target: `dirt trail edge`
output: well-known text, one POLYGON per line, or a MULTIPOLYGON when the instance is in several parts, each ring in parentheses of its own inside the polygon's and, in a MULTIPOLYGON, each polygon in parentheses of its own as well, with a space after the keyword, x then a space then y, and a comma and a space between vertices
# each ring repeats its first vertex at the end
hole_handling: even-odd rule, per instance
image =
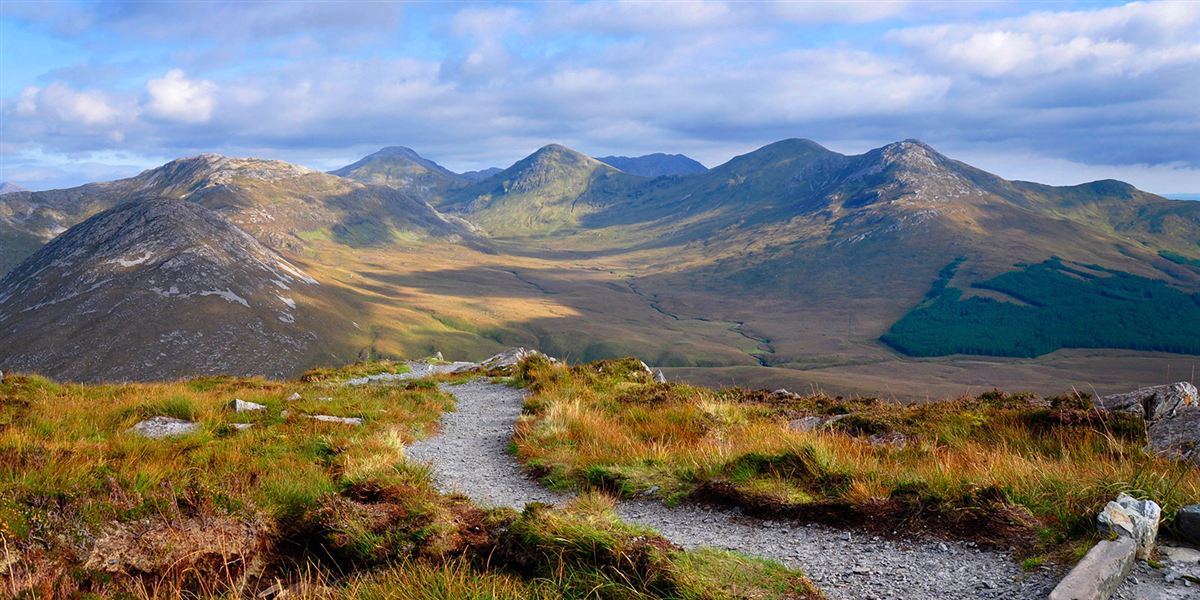
MULTIPOLYGON (((963 544, 933 541, 895 541, 819 526, 794 526, 788 523, 747 518, 736 511, 688 505, 669 509, 651 500, 620 503, 618 511, 624 520, 655 529, 672 541, 687 548, 709 546, 776 560, 804 571, 831 599, 993 599, 1044 598, 1059 579, 1052 573, 1041 570, 1025 574, 1008 554, 983 550, 963 544)), ((512 427, 521 412, 524 391, 478 380, 458 385, 443 385, 443 389, 457 397, 457 411, 442 416, 440 434, 413 444, 408 450, 409 458, 431 464, 443 492, 458 491, 485 505, 521 508, 528 502, 561 503, 572 496, 548 491, 527 476, 509 450, 512 427)))

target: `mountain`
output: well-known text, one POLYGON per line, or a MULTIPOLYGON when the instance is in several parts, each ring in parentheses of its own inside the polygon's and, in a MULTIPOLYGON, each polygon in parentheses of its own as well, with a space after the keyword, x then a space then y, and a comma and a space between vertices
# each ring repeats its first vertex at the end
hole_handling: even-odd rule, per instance
POLYGON ((0 182, 0 195, 15 192, 29 191, 27 189, 19 185, 9 182, 0 182))
POLYGON ((202 373, 276 375, 291 373, 318 354, 324 342, 315 332, 326 330, 330 316, 321 312, 322 289, 315 279, 209 209, 192 202, 163 198, 145 198, 108 209, 67 230, 0 280, 0 343, 5 348, 4 369, 30 370, 70 380, 118 380, 163 379, 202 373))
POLYGON ((448 192, 436 205, 441 209, 470 215, 472 221, 494 235, 502 236, 546 233, 577 226, 586 215, 608 204, 642 179, 628 175, 611 166, 558 144, 551 144, 543 147, 505 170, 464 188, 448 192))
POLYGON ((422 157, 412 149, 401 146, 393 146, 384 148, 356 162, 329 173, 369 184, 381 185, 403 190, 423 198, 446 189, 460 185, 467 180, 443 167, 435 162, 422 157))
POLYGON ((696 160, 681 154, 673 154, 655 153, 636 157, 614 156, 596 157, 600 161, 610 165, 630 174, 647 177, 655 177, 669 175, 686 175, 705 172, 707 168, 696 160))
MULTIPOLYGON (((480 358, 509 345, 535 346, 575 361, 634 354, 657 366, 683 368, 699 381, 796 387, 818 385, 845 393, 920 395, 905 386, 918 386, 932 394, 958 393, 963 385, 1006 385, 1058 392, 1067 384, 1107 389, 1157 381, 1166 365, 1155 353, 1198 354, 1200 311, 1200 203, 1169 200, 1110 179, 1064 188, 1007 180, 941 154, 923 142, 908 139, 855 155, 836 153, 810 140, 788 138, 696 174, 649 177, 634 175, 559 145, 549 145, 491 176, 422 193, 360 182, 275 161, 205 155, 177 160, 129 179, 45 192, 21 192, 0 196, 0 249, 15 264, 70 226, 117 205, 166 197, 206 208, 322 282, 310 305, 323 317, 312 325, 322 347, 296 367, 357 357, 445 353, 456 358, 480 358)), ((44 302, 28 296, 11 313, 44 302)), ((24 337, 34 341, 43 334, 29 328, 24 337)), ((24 351, 15 338, 6 352, 24 351)))
POLYGON ((459 173, 459 176, 469 182, 477 182, 488 178, 496 174, 500 173, 503 169, 496 167, 490 167, 484 169, 459 173))
POLYGON ((184 199, 205 205, 272 248, 299 250, 307 238, 324 235, 353 246, 381 246, 401 236, 473 238, 473 227, 458 219, 447 217, 413 194, 387 186, 365 184, 280 161, 206 154, 170 162, 127 179, 91 184, 69 189, 5 194, 0 200, 0 270, 7 270, 62 231, 96 213, 119 204, 144 197, 166 197, 184 199))

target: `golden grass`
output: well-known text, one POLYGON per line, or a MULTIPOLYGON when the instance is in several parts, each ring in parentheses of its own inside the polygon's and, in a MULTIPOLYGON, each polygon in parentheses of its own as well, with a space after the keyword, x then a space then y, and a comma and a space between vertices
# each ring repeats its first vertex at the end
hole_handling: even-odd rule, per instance
POLYGON ((0 596, 60 597, 86 594, 142 598, 251 598, 277 581, 299 598, 730 598, 781 598, 814 591, 804 576, 781 566, 726 553, 686 553, 648 532, 620 524, 606 498, 590 496, 566 509, 481 510, 462 497, 443 497, 433 489, 428 468, 404 461, 404 445, 433 431, 438 417, 454 403, 429 380, 396 385, 342 386, 341 380, 371 372, 400 370, 400 365, 375 363, 310 373, 307 382, 215 377, 176 382, 109 385, 67 385, 34 376, 8 375, 0 388, 0 596), (128 431, 138 420, 160 414, 199 422, 198 432, 150 441, 128 431), (363 426, 316 422, 305 414, 362 417, 363 426), (226 408, 233 398, 267 405, 264 411, 234 413, 226 408), (703 589, 722 589, 713 578, 738 582, 739 594, 708 594, 703 589))
POLYGON ((994 511, 1014 508, 1031 517, 1041 541, 1035 547, 1048 551, 1092 535, 1094 514, 1120 491, 1152 499, 1163 505, 1168 529, 1179 506, 1200 501, 1200 473, 1194 468, 1144 453, 1141 424, 1096 413, 1084 397, 1044 399, 995 393, 915 406, 835 399, 819 395, 790 400, 737 390, 715 390, 680 384, 653 384, 635 361, 608 361, 566 369, 531 363, 524 376, 533 391, 514 439, 519 457, 554 485, 597 486, 632 495, 654 487, 669 500, 701 492, 714 481, 731 485, 738 500, 767 503, 784 511, 807 505, 830 506, 865 517, 912 494, 944 513, 971 507, 994 511), (832 416, 847 411, 854 415, 809 432, 789 428, 789 421, 804 415, 832 416))

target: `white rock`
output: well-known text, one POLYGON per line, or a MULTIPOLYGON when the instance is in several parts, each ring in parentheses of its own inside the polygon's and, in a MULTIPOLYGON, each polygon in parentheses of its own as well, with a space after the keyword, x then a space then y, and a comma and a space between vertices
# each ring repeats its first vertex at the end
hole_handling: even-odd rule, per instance
POLYGON ((1108 503, 1098 517, 1098 528, 1101 533, 1109 534, 1114 533, 1119 536, 1132 538, 1137 545, 1137 557, 1144 560, 1150 558, 1153 550, 1161 516, 1161 507, 1151 500, 1138 500, 1122 492, 1116 500, 1108 503))
POLYGON ((297 401, 302 400, 302 396, 297 392, 293 392, 287 399, 289 401, 297 401))
POLYGON ((664 384, 667 383, 667 379, 661 370, 655 372, 654 378, 656 383, 664 384))
POLYGON ((341 417, 326 415, 309 415, 309 418, 312 419, 324 422, 330 422, 347 424, 352 425, 362 425, 364 419, 357 417, 341 417))
POLYGON ((148 438, 155 439, 191 433, 199 429, 199 424, 175 418, 163 416, 158 416, 138 422, 128 431, 148 438))
POLYGON ((228 404, 228 408, 236 412, 260 411, 266 409, 266 406, 261 404, 245 401, 235 398, 228 404))

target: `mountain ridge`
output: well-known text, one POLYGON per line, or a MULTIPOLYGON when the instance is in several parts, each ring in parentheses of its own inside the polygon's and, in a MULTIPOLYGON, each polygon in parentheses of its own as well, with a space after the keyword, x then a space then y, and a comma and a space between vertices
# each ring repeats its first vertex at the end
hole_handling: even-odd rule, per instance
POLYGON ((318 321, 329 317, 315 312, 321 295, 319 282, 244 232, 201 205, 173 198, 148 198, 117 205, 74 226, 0 279, 0 341, 22 351, 5 357, 6 368, 32 370, 70 380, 115 380, 169 378, 194 374, 286 375, 319 353, 318 321))
POLYGON ((635 157, 619 156, 612 156, 596 157, 596 159, 632 175, 647 177, 653 177, 673 175, 687 175, 704 172, 708 169, 701 163, 683 154, 668 154, 659 152, 635 157))

